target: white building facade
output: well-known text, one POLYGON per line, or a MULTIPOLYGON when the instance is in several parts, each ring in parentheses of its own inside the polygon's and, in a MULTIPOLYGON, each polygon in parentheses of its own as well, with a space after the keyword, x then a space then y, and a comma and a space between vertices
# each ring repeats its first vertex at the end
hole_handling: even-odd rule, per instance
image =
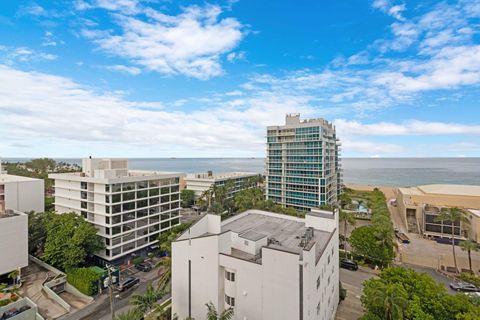
POLYGON ((206 215, 172 243, 172 314, 176 314, 180 320, 189 317, 197 319, 204 319, 207 312, 206 303, 212 302, 219 312, 230 308, 234 308, 234 320, 257 320, 266 319, 287 320, 334 319, 339 299, 338 219, 336 214, 330 212, 313 210, 304 219, 257 210, 250 210, 223 221, 217 215, 206 215))
POLYGON ((79 173, 50 174, 49 177, 55 180, 55 210, 59 213, 74 212, 82 216, 95 226, 106 247, 104 251, 96 254, 102 261, 113 263, 120 262, 141 250, 146 250, 158 246, 158 238, 161 232, 168 230, 180 223, 179 218, 180 203, 179 188, 180 173, 173 173, 142 171, 133 171, 128 169, 128 160, 120 159, 91 159, 83 159, 82 163, 83 171, 79 173))
POLYGON ((28 264, 28 217, 25 213, 9 209, 2 211, 0 209, 0 275, 3 275, 27 266, 28 264))
POLYGON ((254 178, 259 176, 259 173, 247 172, 236 172, 214 173, 211 171, 203 173, 197 173, 187 174, 185 178, 186 188, 195 192, 195 198, 200 197, 203 193, 209 189, 214 185, 219 186, 224 186, 228 181, 232 181, 232 188, 228 195, 229 198, 234 196, 238 192, 247 188, 244 183, 249 179, 254 178))
POLYGON ((45 197, 44 188, 44 180, 20 176, 10 175, 3 171, 3 174, 0 174, 0 211, 7 209, 15 210, 23 212, 28 212, 32 211, 39 212, 44 212, 44 201, 45 197))

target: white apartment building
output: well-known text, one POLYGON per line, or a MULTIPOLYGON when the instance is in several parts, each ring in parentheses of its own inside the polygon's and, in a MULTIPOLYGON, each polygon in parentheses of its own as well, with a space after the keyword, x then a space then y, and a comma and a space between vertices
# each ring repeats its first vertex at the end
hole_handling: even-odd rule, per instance
POLYGON ((73 173, 50 174, 49 177, 55 180, 55 210, 59 213, 74 212, 82 216, 96 227, 106 246, 105 251, 97 254, 101 262, 117 263, 122 261, 141 250, 147 250, 158 245, 158 238, 161 232, 167 230, 180 223, 179 218, 180 203, 179 188, 180 173, 143 171, 133 171, 128 169, 128 160, 120 159, 93 159, 89 158, 82 161, 83 172, 73 173))
POLYGON ((7 274, 13 271, 28 266, 28 218, 27 214, 17 211, 8 209, 6 210, 0 210, 0 276, 7 274))
POLYGON ((232 197, 238 192, 245 189, 244 182, 250 178, 257 177, 260 175, 258 173, 248 172, 236 172, 214 173, 211 171, 203 173, 197 173, 187 174, 184 179, 186 184, 186 189, 193 190, 196 198, 200 197, 206 190, 210 189, 213 185, 220 186, 224 186, 228 181, 232 181, 233 187, 230 191, 228 197, 232 197))
POLYGON ((180 320, 189 317, 197 319, 204 319, 207 312, 206 303, 212 302, 219 312, 229 308, 234 308, 234 320, 260 320, 264 319, 287 320, 334 319, 339 301, 338 215, 328 211, 312 210, 304 218, 300 218, 257 210, 249 210, 222 222, 220 216, 207 214, 172 243, 172 314, 176 314, 180 320))
POLYGON ((44 190, 44 180, 20 176, 10 175, 0 169, 3 173, 0 174, 0 211, 7 209, 15 210, 23 212, 28 212, 32 211, 39 212, 44 212, 44 199, 45 195, 44 190))

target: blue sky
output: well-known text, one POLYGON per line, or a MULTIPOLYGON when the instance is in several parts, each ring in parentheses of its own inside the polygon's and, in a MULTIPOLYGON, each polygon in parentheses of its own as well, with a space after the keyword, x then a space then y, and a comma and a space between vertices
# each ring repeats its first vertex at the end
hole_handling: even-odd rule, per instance
POLYGON ((480 0, 436 1, 353 0, 319 1, 195 1, 85 0, 59 1, 1 1, 0 7, 0 152, 2 157, 77 157, 88 156, 141 157, 248 157, 263 156, 265 152, 265 126, 283 124, 285 113, 300 112, 304 118, 323 117, 335 123, 343 145, 343 155, 367 157, 480 156, 480 0))

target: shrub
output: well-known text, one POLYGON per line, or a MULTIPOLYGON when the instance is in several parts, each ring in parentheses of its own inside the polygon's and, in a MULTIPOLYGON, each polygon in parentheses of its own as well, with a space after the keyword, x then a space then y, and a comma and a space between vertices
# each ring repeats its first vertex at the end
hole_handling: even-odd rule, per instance
POLYGON ((132 259, 132 264, 136 265, 135 266, 139 264, 144 262, 144 257, 140 256, 136 257, 132 259))
POLYGON ((68 271, 67 274, 67 281, 73 286, 81 292, 86 295, 91 296, 98 292, 98 282, 102 276, 100 274, 88 268, 76 268, 68 271))
POLYGON ((345 288, 344 289, 342 284, 339 280, 339 295, 340 301, 342 301, 346 299, 347 294, 347 290, 345 288))
POLYGON ((459 278, 464 281, 472 284, 478 287, 480 287, 480 277, 479 277, 475 275, 464 272, 462 272, 459 278))
POLYGON ((5 306, 12 302, 10 299, 2 299, 4 300, 0 300, 0 307, 5 306))

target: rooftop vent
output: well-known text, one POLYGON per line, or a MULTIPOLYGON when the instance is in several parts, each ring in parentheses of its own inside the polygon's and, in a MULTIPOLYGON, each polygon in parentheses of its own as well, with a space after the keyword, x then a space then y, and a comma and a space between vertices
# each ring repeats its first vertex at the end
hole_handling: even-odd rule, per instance
POLYGON ((273 238, 268 238, 268 245, 272 244, 277 245, 281 245, 281 242, 272 237, 273 238))
POLYGON ((304 247, 313 239, 314 235, 314 228, 310 227, 308 227, 305 231, 305 233, 301 236, 301 240, 299 245, 300 247, 304 247))

